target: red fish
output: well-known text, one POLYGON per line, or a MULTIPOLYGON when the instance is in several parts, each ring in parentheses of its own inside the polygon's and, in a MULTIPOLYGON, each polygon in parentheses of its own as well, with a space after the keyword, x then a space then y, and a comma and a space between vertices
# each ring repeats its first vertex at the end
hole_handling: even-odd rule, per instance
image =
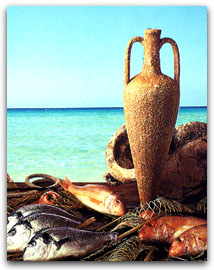
POLYGON ((77 186, 71 183, 71 182, 66 176, 66 180, 60 182, 60 185, 66 190, 70 192, 85 205, 97 211, 102 213, 106 213, 118 216, 120 216, 124 215, 126 211, 124 203, 121 201, 119 195, 117 194, 108 187, 103 185, 89 184, 82 186, 77 186))
POLYGON ((46 192, 42 195, 38 201, 39 204, 49 204, 54 205, 56 200, 59 199, 60 199, 60 195, 58 193, 51 191, 47 191, 49 192, 46 192))
POLYGON ((142 214, 141 212, 139 216, 145 219, 146 220, 150 220, 151 218, 156 216, 158 214, 156 213, 151 210, 145 210, 147 211, 143 211, 142 214))
POLYGON ((199 225, 191 228, 179 235, 179 237, 174 240, 169 250, 169 256, 179 257, 184 256, 195 256, 206 250, 207 250, 207 225, 203 224, 205 225, 199 225))
POLYGON ((193 217, 171 216, 164 216, 166 217, 161 217, 148 223, 143 226, 138 235, 139 239, 140 240, 146 242, 159 242, 171 244, 173 241, 175 239, 182 233, 191 227, 207 223, 206 219, 204 219, 193 217))

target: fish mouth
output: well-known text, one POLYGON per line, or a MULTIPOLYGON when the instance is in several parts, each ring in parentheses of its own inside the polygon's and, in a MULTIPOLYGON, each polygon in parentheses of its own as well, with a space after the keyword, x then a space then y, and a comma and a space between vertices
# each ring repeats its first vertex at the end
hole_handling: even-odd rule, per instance
POLYGON ((23 260, 26 261, 37 261, 41 260, 43 261, 46 259, 40 258, 33 258, 31 254, 28 254, 27 250, 28 252, 27 246, 24 250, 23 256, 23 260))
POLYGON ((16 217, 18 216, 12 215, 14 216, 9 216, 7 219, 7 233, 11 230, 9 229, 13 229, 11 228, 20 220, 16 217))
POLYGON ((126 214, 127 211, 125 205, 124 206, 122 210, 121 216, 124 216, 122 215, 126 214))
POLYGON ((17 252, 17 247, 14 243, 13 239, 11 239, 11 237, 7 235, 7 252, 11 253, 16 252, 17 252))
POLYGON ((168 255, 169 253, 169 257, 180 257, 184 255, 182 254, 181 254, 175 250, 171 251, 169 251, 168 255))
POLYGON ((115 216, 123 217, 121 216, 125 215, 126 211, 125 210, 119 213, 115 213, 115 216))
POLYGON ((9 246, 8 244, 7 246, 7 252, 9 253, 13 253, 21 251, 18 249, 13 245, 9 246))
POLYGON ((178 257, 179 255, 179 257, 183 255, 184 255, 181 249, 182 248, 177 247, 172 244, 170 248, 169 247, 169 252, 168 253, 170 257, 178 257))
POLYGON ((124 204, 119 208, 115 209, 114 213, 115 212, 114 214, 113 212, 114 215, 119 216, 124 216, 122 215, 126 214, 126 208, 124 204))
POLYGON ((17 245, 10 241, 7 241, 7 252, 9 253, 22 252, 24 249, 25 245, 22 244, 18 245, 17 245))
POLYGON ((138 237, 140 241, 149 242, 151 242, 152 240, 152 242, 156 240, 153 236, 152 238, 151 235, 146 232, 139 231, 141 232, 138 233, 138 237))
POLYGON ((43 257, 39 257, 39 256, 34 258, 31 253, 28 252, 28 248, 27 246, 24 250, 23 256, 23 260, 26 261, 45 261, 46 259, 46 258, 42 256, 43 257))
POLYGON ((38 239, 36 236, 34 236, 27 245, 24 250, 23 256, 23 260, 26 261, 46 261, 48 256, 49 251, 48 246, 44 243, 42 238, 40 236, 39 238, 39 242, 38 239), (42 245, 41 243, 42 241, 42 245))

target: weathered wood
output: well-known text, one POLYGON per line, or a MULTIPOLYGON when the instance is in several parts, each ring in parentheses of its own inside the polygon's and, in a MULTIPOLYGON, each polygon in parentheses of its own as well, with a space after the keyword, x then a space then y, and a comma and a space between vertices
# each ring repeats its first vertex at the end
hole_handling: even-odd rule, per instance
MULTIPOLYGON (((136 182, 130 182, 132 183, 128 183, 122 184, 118 186, 110 186, 111 189, 116 192, 120 195, 121 199, 125 204, 127 208, 128 209, 132 209, 138 206, 139 206, 139 198, 138 193, 137 186, 136 182)), ((13 193, 23 192, 36 190, 37 189, 31 188, 24 183, 25 182, 19 182, 21 183, 16 182, 16 184, 17 188, 14 188, 8 189, 8 194, 13 193)), ((88 184, 92 184, 108 186, 110 185, 104 182, 95 183, 87 182, 74 182, 75 185, 79 185, 80 186, 88 184)), ((39 181, 39 184, 44 187, 48 187, 51 183, 51 181, 42 181, 44 182, 39 181)), ((54 190, 61 189, 61 187, 55 187, 54 190)), ((34 181, 35 185, 38 181, 34 181)))

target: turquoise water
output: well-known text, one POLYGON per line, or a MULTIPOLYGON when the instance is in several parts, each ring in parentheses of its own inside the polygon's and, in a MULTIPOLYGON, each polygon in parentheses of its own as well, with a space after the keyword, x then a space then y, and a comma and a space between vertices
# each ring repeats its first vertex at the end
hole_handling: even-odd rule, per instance
MULTIPOLYGON (((111 137, 120 126, 124 124, 124 114, 122 108, 94 108, 92 109, 8 109, 7 116, 7 170, 10 175, 15 181, 20 182, 24 181, 27 176, 34 173, 44 173, 63 178, 67 175, 72 181, 83 182, 96 182, 103 181, 103 175, 106 171, 105 160, 105 154, 106 146, 111 137)), ((187 107, 180 108, 176 126, 192 121, 196 121, 207 122, 207 107, 187 107)))

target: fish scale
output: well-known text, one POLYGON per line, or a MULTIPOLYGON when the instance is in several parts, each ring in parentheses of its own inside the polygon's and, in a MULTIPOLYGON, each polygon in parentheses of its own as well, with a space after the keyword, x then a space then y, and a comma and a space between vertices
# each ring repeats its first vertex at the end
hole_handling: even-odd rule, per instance
POLYGON ((21 219, 18 223, 23 223, 26 221, 31 223, 31 226, 32 224, 35 230, 37 225, 40 231, 44 225, 45 224, 47 224, 51 226, 57 226, 63 223, 66 225, 71 225, 69 226, 75 227, 82 223, 81 222, 73 220, 69 218, 59 215, 51 213, 41 213, 38 212, 31 214, 21 219))
POLYGON ((203 224, 207 223, 206 219, 199 218, 190 216, 164 216, 150 222, 144 225, 141 230, 140 230, 138 235, 140 240, 146 242, 162 242, 166 243, 171 244, 174 239, 178 237, 181 233, 192 227, 203 224))
POLYGON ((207 226, 208 225, 205 224, 201 225, 195 226, 187 230, 181 234, 180 233, 179 237, 174 240, 169 250, 169 256, 195 256, 206 250, 207 250, 207 226))
POLYGON ((11 213, 9 217, 8 216, 7 232, 22 218, 34 213, 38 212, 41 213, 46 213, 60 215, 79 222, 85 220, 85 218, 79 217, 77 217, 58 207, 50 205, 44 204, 34 204, 30 205, 26 205, 21 207, 15 211, 11 213))
POLYGON ((117 233, 97 232, 93 232, 81 230, 65 227, 57 227, 43 230, 37 233, 31 240, 28 244, 25 250, 23 257, 24 261, 45 261, 58 259, 62 259, 67 257, 80 258, 96 250, 102 246, 105 242, 113 240, 117 240, 117 233))
POLYGON ((65 180, 60 180, 60 184, 64 190, 68 191, 74 195, 77 199, 85 205, 99 212, 113 215, 120 216, 124 215, 126 211, 124 203, 121 201, 119 195, 112 190, 108 187, 103 185, 91 184, 87 184, 83 186, 79 186, 75 185, 66 177, 65 180))
POLYGON ((38 213, 38 212, 27 216, 23 218, 11 228, 11 229, 7 234, 7 250, 8 252, 12 252, 23 251, 29 241, 34 235, 37 232, 43 229, 55 227, 60 227, 64 226, 71 227, 77 227, 80 223, 80 222, 72 220, 68 218, 61 216, 53 214, 45 213, 38 213))

